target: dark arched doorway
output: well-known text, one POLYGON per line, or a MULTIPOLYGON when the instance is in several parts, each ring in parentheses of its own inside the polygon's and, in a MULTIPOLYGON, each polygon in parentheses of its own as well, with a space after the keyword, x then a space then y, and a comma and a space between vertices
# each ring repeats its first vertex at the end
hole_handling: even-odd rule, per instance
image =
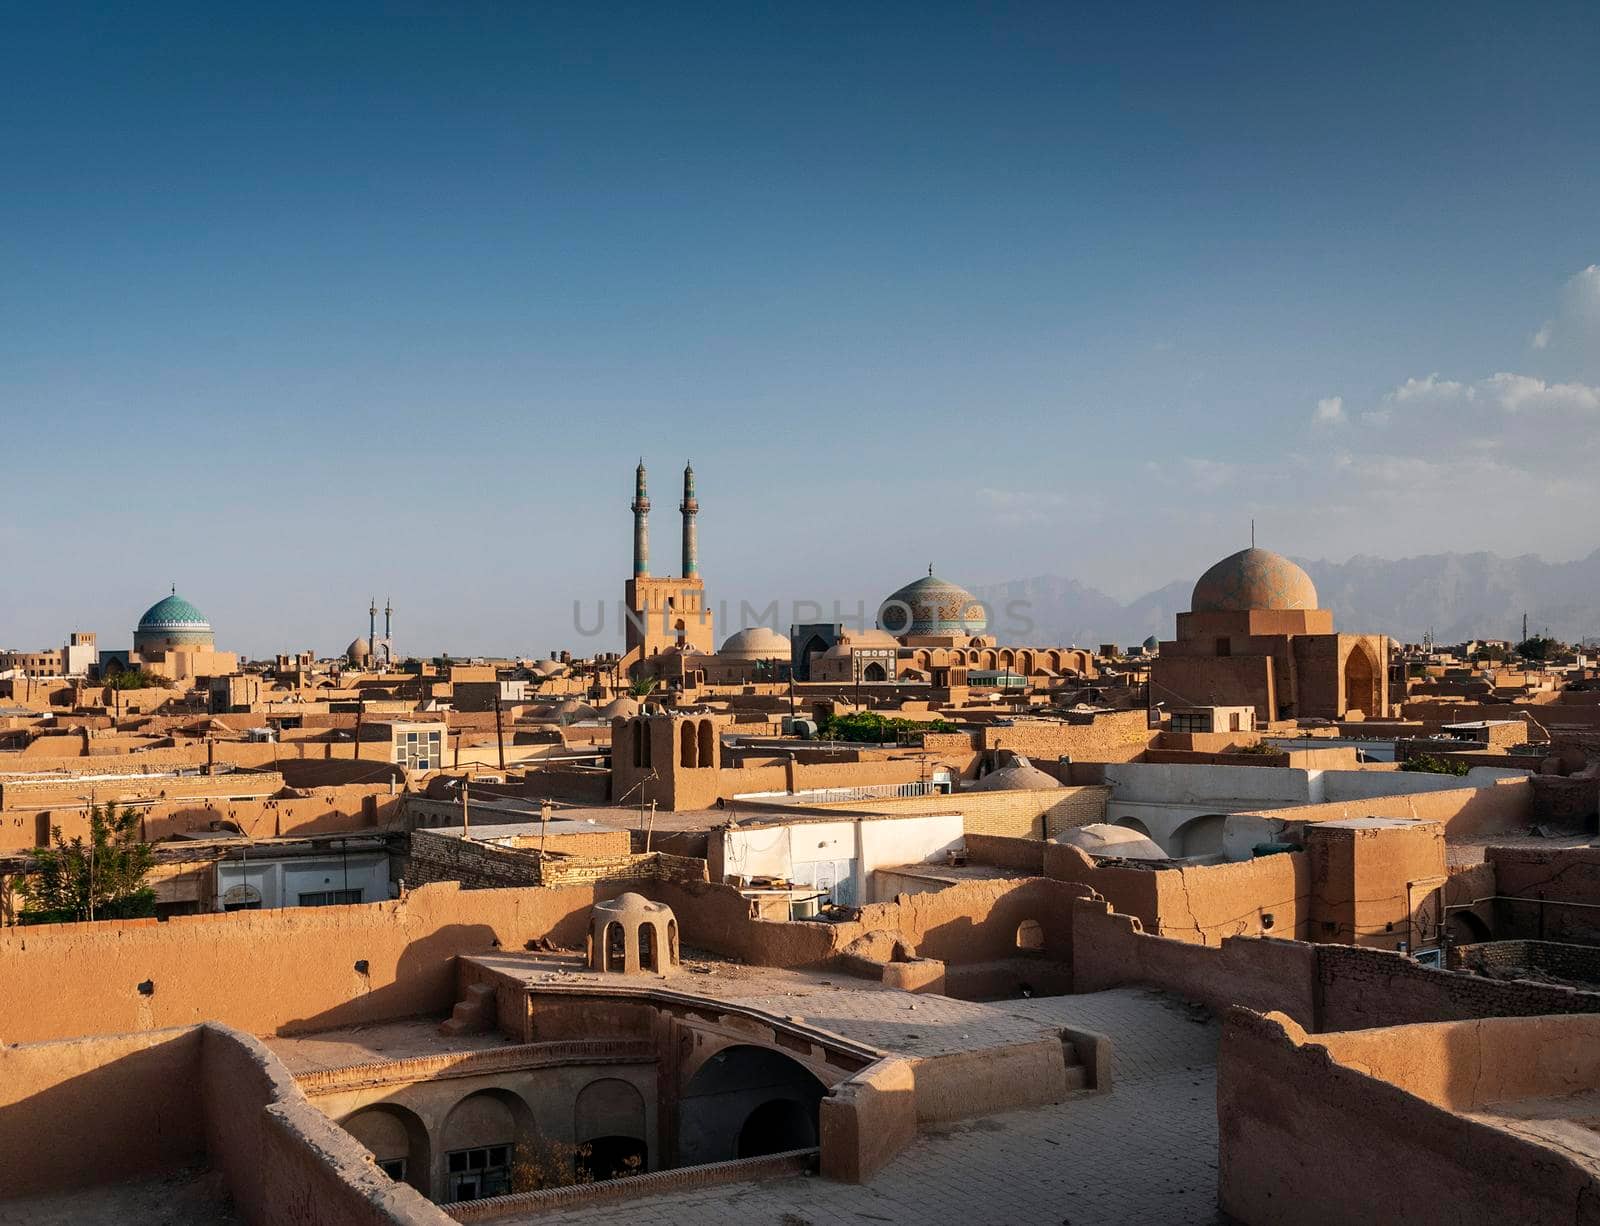
POLYGON ((681 1166, 730 1160, 756 1153, 770 1153, 817 1144, 820 1103, 828 1088, 809 1069, 787 1055, 766 1047, 736 1045, 710 1056, 679 1094, 676 1163, 681 1166))
POLYGON ((863 680, 867 682, 881 682, 887 680, 887 674, 883 665, 876 662, 872 662, 867 664, 863 673, 863 680))
POLYGON ((377 1166, 393 1180, 410 1184, 427 1197, 432 1195, 432 1177, 431 1154, 427 1129, 416 1113, 397 1104, 377 1104, 360 1109, 346 1118, 341 1126, 373 1153, 377 1166))
POLYGON ((631 1083, 618 1078, 601 1078, 584 1087, 577 1097, 574 1110, 574 1137, 579 1146, 574 1166, 580 1182, 588 1180, 599 1181, 647 1173, 649 1166, 646 1104, 640 1090, 631 1083))
POLYGON ((810 1148, 817 1146, 817 1126, 815 1109, 808 1111, 805 1105, 793 1099, 779 1098, 767 1101, 750 1112, 740 1130, 737 1145, 737 1157, 746 1158, 810 1148))
POLYGON ((1489 926, 1479 915, 1464 909, 1451 910, 1447 923, 1447 931, 1450 943, 1454 945, 1474 944, 1491 941, 1492 937, 1489 926))
POLYGON ((1378 710, 1377 671, 1371 656, 1364 646, 1358 645, 1350 652, 1345 665, 1345 712, 1358 711, 1369 717, 1383 714, 1378 710))
POLYGON ((597 1182, 647 1173, 648 1161, 647 1147, 644 1140, 633 1136, 610 1135, 592 1138, 580 1144, 577 1162, 579 1182, 597 1182))

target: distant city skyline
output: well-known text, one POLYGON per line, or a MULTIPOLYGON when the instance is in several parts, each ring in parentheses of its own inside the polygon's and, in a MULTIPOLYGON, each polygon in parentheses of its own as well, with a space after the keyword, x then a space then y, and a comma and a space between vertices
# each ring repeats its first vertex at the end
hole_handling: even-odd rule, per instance
POLYGON ((0 197, 0 423, 9 459, 0 529, 0 647, 48 647, 79 627, 118 647, 170 583, 205 612, 230 651, 336 650, 367 629, 367 601, 392 595, 399 651, 539 654, 575 643, 572 602, 615 602, 629 570, 631 470, 642 450, 665 510, 686 457, 699 475, 701 567, 711 602, 879 599, 927 567, 971 588, 1034 575, 1068 575, 1123 602, 1187 577, 1249 541, 1306 560, 1484 551, 1571 561, 1593 551, 1600 468, 1600 162, 1592 154, 1600 30, 1588 5, 1422 5, 1338 11, 901 6, 621 11, 597 6, 105 10, 68 4, 14 13, 0 56, 0 111, 11 181, 0 197))

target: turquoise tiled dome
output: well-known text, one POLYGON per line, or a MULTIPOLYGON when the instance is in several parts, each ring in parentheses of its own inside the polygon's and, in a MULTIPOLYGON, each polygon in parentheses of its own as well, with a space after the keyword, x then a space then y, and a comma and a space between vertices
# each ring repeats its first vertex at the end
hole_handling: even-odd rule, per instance
POLYGON ((894 592, 879 609, 878 627, 896 636, 941 635, 976 635, 982 633, 987 624, 984 606, 969 591, 933 575, 931 565, 929 573, 894 592))
POLYGON ((209 649, 214 643, 212 627, 201 612, 191 603, 174 592, 151 606, 142 616, 134 635, 135 651, 160 650, 178 647, 199 647, 209 649))
POLYGON ((141 618, 138 627, 139 631, 162 631, 173 629, 210 631, 211 627, 201 612, 192 603, 174 593, 150 606, 141 618))

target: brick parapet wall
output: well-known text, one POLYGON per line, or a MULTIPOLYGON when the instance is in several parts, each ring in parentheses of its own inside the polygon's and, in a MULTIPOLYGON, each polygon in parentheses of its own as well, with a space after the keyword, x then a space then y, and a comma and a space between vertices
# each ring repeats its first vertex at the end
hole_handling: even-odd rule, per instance
POLYGON ((355 1089, 567 1065, 654 1062, 659 1054, 653 1039, 610 1039, 572 1040, 523 1044, 481 1051, 455 1052, 385 1061, 372 1061, 331 1069, 318 1069, 297 1075, 295 1079, 302 1092, 310 1097, 355 1089))
POLYGON ((1600 985, 1600 947, 1534 940, 1507 940, 1456 946, 1449 951, 1452 968, 1472 971, 1509 972, 1525 969, 1564 979, 1600 985))
POLYGON ((1600 992, 1586 992, 1556 985, 1488 979, 1469 973, 1426 968, 1400 952, 1341 945, 1316 946, 1318 987, 1321 1003, 1320 1030, 1355 1030, 1423 1022, 1564 1013, 1600 1013, 1600 992))
POLYGON ((411 884, 456 880, 469 888, 539 885, 551 887, 577 886, 624 881, 665 881, 686 882, 706 880, 705 861, 655 852, 639 854, 626 853, 606 856, 571 855, 508 847, 422 830, 412 831, 407 881, 411 884))
POLYGON ((1044 876, 1044 843, 1038 839, 977 833, 969 828, 965 834, 964 839, 969 861, 1027 872, 1036 876, 1044 876))
POLYGON ((457 1223, 500 1221, 513 1217, 523 1218, 554 1209, 611 1203, 721 1185, 791 1177, 817 1170, 819 1151, 813 1148, 751 1158, 659 1171, 636 1176, 457 1203, 444 1207, 444 1212, 457 1223))

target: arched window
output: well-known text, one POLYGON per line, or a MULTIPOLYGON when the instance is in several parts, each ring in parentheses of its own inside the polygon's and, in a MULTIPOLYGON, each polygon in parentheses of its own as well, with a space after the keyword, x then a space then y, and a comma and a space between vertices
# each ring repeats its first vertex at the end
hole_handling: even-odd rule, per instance
POLYGON ((639 966, 641 970, 656 971, 660 969, 657 963, 656 934, 654 925, 648 921, 638 926, 639 966))
POLYGON ((640 766, 649 769, 652 765, 652 744, 651 727, 647 720, 641 719, 637 721, 637 725, 641 748, 640 766))
POLYGON ((687 721, 680 725, 680 766, 686 768, 693 768, 697 766, 696 734, 694 724, 687 721))
POLYGON ((1021 922, 1018 927, 1016 934, 1016 945, 1019 950, 1042 951, 1044 947, 1044 935, 1041 925, 1035 920, 1029 919, 1021 922))
POLYGON ((642 768, 645 764, 644 756, 645 732, 642 721, 634 720, 627 725, 629 736, 631 740, 632 763, 635 768, 642 768))
POLYGON ((677 965, 680 961, 677 927, 675 919, 669 919, 667 926, 667 959, 668 965, 677 965))
POLYGON ((698 732, 699 762, 700 766, 709 768, 716 766, 716 738, 714 726, 710 720, 703 720, 699 723, 698 732))
POLYGON ((628 972, 627 962, 625 939, 625 930, 619 922, 612 921, 605 926, 605 947, 606 969, 612 972, 628 972))

